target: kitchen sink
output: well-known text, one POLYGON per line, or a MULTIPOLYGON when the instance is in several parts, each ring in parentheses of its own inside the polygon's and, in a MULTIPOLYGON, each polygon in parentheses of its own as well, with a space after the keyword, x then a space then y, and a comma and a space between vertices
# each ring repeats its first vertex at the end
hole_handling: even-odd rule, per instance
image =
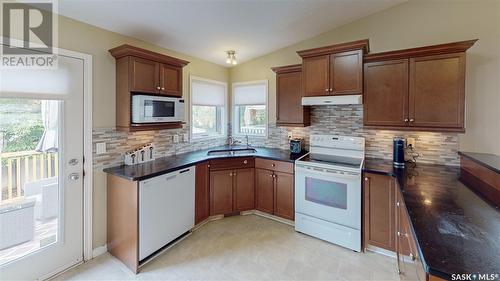
POLYGON ((218 155, 231 155, 250 154, 254 153, 257 151, 253 148, 235 148, 231 149, 226 149, 214 150, 208 151, 207 155, 209 156, 218 155))

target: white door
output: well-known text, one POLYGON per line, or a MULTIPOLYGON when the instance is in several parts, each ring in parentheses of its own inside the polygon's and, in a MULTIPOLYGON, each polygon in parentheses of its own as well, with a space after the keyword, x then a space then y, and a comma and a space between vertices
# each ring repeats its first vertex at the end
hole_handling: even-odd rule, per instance
POLYGON ((2 164, 0 171, 0 185, 2 189, 0 204, 0 275, 2 280, 22 279, 26 280, 43 279, 82 261, 83 255, 83 126, 84 60, 59 54, 59 67, 54 70, 0 70, 0 160, 2 164))
POLYGON ((361 225, 361 175, 347 172, 343 173, 329 169, 313 168, 308 166, 296 165, 295 172, 295 204, 296 212, 300 213, 355 229, 360 229, 361 225))

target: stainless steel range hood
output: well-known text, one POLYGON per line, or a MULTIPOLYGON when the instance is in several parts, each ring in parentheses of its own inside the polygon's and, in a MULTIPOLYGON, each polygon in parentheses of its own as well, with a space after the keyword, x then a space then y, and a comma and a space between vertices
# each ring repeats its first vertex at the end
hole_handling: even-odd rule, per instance
POLYGON ((308 97, 303 97, 302 100, 302 105, 308 106, 311 105, 339 105, 358 104, 362 104, 362 96, 360 95, 343 95, 341 96, 330 96, 308 97))

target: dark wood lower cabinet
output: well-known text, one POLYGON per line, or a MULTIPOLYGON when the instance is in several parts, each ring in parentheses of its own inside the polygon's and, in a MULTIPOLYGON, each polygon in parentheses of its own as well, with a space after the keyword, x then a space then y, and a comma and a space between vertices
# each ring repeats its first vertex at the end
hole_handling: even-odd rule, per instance
POLYGON ((273 171, 268 170, 264 169, 256 168, 255 171, 255 180, 256 188, 255 186, 256 194, 256 209, 260 211, 272 214, 274 213, 274 184, 273 171))
POLYGON ((274 198, 274 214, 281 217, 291 220, 294 220, 294 175, 280 172, 274 172, 275 177, 274 198))
POLYGON ((232 170, 222 170, 218 171, 210 171, 210 215, 220 215, 230 213, 232 213, 233 209, 233 183, 232 170))
POLYGON ((195 172, 195 225, 203 221, 209 217, 210 213, 210 192, 209 188, 210 184, 210 175, 209 166, 208 162, 204 162, 196 165, 195 172))
POLYGON ((254 168, 249 168, 247 169, 238 169, 233 171, 233 180, 234 202, 234 211, 243 211, 250 210, 254 209, 255 203, 254 197, 255 192, 254 185, 254 168))
POLYGON ((365 247, 371 245, 391 251, 396 251, 396 240, 395 236, 396 232, 395 211, 396 200, 395 197, 395 179, 390 176, 368 173, 364 173, 364 243, 365 247))
POLYGON ((256 208, 257 210, 271 214, 291 220, 294 220, 294 175, 292 174, 269 170, 265 169, 257 168, 255 170, 256 200, 256 208))

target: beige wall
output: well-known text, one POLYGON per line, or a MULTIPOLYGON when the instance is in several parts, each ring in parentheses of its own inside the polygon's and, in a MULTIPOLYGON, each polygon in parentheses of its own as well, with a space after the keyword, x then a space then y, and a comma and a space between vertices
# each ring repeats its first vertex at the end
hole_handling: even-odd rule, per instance
MULTIPOLYGON (((93 128, 109 128, 115 126, 115 60, 107 51, 112 48, 125 43, 190 61, 183 71, 183 80, 184 98, 188 100, 189 86, 189 75, 191 74, 211 79, 228 82, 228 69, 224 67, 190 56, 169 50, 132 38, 128 37, 86 24, 64 17, 59 17, 59 47, 92 55, 93 59, 93 128)), ((93 248, 106 244, 106 177, 101 168, 95 168, 93 176, 93 248)))
POLYGON ((500 1, 475 0, 465 1, 441 1, 413 0, 353 22, 320 35, 239 65, 230 70, 230 81, 235 82, 262 79, 269 79, 270 120, 275 122, 275 74, 269 69, 273 66, 301 63, 300 57, 295 52, 299 50, 368 38, 372 52, 378 52, 479 38, 478 42, 468 51, 467 60, 466 95, 466 133, 460 136, 460 150, 486 152, 500 154, 498 143, 500 135, 500 1))

